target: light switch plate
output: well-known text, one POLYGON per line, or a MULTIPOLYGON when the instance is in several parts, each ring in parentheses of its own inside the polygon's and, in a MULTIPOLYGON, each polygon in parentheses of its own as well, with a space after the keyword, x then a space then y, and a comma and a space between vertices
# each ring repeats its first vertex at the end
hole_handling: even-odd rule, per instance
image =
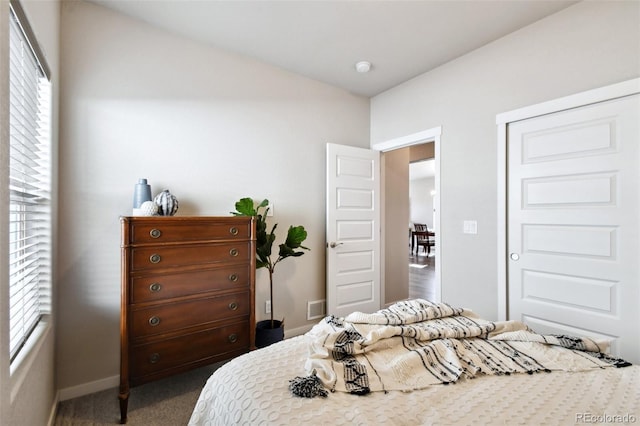
POLYGON ((466 234, 477 234, 477 221, 473 220, 465 220, 463 223, 463 232, 466 234))

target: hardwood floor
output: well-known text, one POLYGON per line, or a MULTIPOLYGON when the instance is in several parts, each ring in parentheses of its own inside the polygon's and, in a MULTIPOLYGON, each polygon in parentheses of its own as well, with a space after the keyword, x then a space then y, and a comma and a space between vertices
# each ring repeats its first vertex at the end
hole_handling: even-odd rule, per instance
POLYGON ((429 255, 420 250, 418 254, 410 254, 409 259, 409 298, 421 298, 433 301, 436 301, 435 272, 435 254, 433 249, 429 255))

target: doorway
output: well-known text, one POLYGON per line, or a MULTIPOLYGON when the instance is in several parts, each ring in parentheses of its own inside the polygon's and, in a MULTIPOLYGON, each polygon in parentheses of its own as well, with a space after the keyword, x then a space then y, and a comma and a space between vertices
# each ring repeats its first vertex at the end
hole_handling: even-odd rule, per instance
POLYGON ((435 229, 435 219, 434 198, 436 194, 435 187, 435 162, 433 148, 433 143, 410 146, 409 179, 409 245, 408 267, 409 287, 408 292, 409 298, 420 298, 438 302, 440 298, 436 291, 435 274, 436 259, 435 242, 438 234, 435 229), (427 234, 415 234, 415 230, 423 232, 427 230, 427 234))
MULTIPOLYGON (((397 157, 397 151, 404 148, 417 146, 423 144, 432 143, 433 151, 434 182, 433 211, 433 227, 436 233, 440 228, 440 137, 442 128, 438 127, 373 145, 372 148, 383 153, 381 161, 383 191, 381 201, 385 207, 382 212, 383 227, 382 232, 381 258, 386 260, 381 264, 381 299, 385 307, 395 302, 409 297, 409 271, 408 262, 410 249, 409 240, 410 234, 409 193, 409 155, 407 149, 406 159, 399 159, 395 158, 394 163, 404 163, 393 170, 387 170, 385 159, 397 157), (393 184, 394 178, 406 186, 406 192, 395 190, 393 184), (405 211, 396 207, 400 204, 407 206, 405 211), (397 170, 401 170, 399 177, 397 170)), ((435 263, 432 274, 432 281, 434 289, 431 297, 436 301, 441 300, 441 238, 437 236, 433 250, 434 254, 432 259, 435 263)))

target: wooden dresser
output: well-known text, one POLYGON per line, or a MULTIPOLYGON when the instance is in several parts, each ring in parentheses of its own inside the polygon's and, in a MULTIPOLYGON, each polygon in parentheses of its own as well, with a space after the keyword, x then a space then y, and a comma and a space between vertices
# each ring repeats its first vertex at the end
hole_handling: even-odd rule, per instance
POLYGON ((121 247, 121 364, 119 393, 121 417, 121 423, 126 423, 128 402, 131 387, 240 355, 254 348, 255 322, 254 310, 255 266, 255 225, 253 217, 121 217, 122 242, 121 247))

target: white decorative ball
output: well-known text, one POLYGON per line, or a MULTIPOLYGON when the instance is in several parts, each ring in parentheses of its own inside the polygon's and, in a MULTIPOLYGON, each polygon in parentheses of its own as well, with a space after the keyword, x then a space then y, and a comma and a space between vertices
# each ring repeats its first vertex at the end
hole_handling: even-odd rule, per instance
POLYGON ((141 213, 144 216, 153 216, 157 214, 158 210, 158 205, 152 201, 147 201, 143 203, 142 203, 140 207, 141 213))

